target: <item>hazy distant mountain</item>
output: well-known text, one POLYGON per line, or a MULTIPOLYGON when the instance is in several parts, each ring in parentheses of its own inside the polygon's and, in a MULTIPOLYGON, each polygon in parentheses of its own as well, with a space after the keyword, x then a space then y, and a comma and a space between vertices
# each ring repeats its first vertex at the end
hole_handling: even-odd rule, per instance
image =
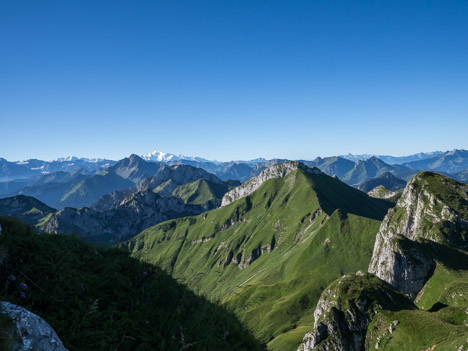
POLYGON ((69 172, 74 172, 82 169, 90 173, 94 173, 113 165, 115 161, 96 159, 82 159, 74 157, 70 157, 51 161, 44 161, 35 159, 31 159, 22 161, 10 162, 0 157, 0 182, 22 179, 28 179, 43 174, 53 173, 58 171, 69 172))
POLYGON ((61 171, 45 174, 35 176, 31 178, 25 179, 20 179, 8 181, 0 182, 0 197, 4 196, 12 196, 19 193, 22 189, 35 187, 40 188, 46 184, 53 183, 64 183, 73 179, 78 176, 82 175, 87 175, 89 174, 85 171, 81 169, 73 172, 67 172, 61 171))
POLYGON ((35 226, 42 220, 56 211, 56 210, 46 205, 40 201, 32 197, 21 195, 0 199, 0 216, 9 216, 17 218, 31 225, 35 226))
POLYGON ((341 180, 350 185, 357 186, 366 181, 370 179, 375 178, 381 176, 384 172, 389 172, 399 178, 407 178, 417 173, 418 172, 405 166, 397 165, 389 165, 384 162, 378 158, 374 156, 369 159, 364 161, 360 160, 356 162, 353 168, 343 176, 341 180))
POLYGON ((222 179, 236 179, 242 181, 246 181, 251 178, 254 170, 254 167, 244 163, 237 164, 233 163, 226 166, 226 168, 213 172, 217 175, 222 179))
POLYGON ((50 179, 52 175, 43 175, 42 182, 37 181, 33 184, 16 191, 17 193, 32 196, 55 208, 60 209, 68 206, 78 208, 92 205, 103 195, 118 190, 129 188, 136 184, 140 180, 154 174, 165 165, 158 163, 146 162, 134 154, 129 157, 121 160, 106 170, 98 174, 87 174, 82 172, 68 173, 54 173, 53 178, 46 182, 48 176, 50 179))
POLYGON ((454 175, 456 179, 462 182, 468 183, 468 169, 457 173, 454 175))
POLYGON ((374 156, 389 164, 403 164, 403 163, 415 161, 433 157, 444 152, 441 151, 435 151, 433 152, 424 152, 406 156, 394 156, 386 155, 364 154, 357 155, 349 154, 339 156, 341 157, 355 162, 359 160, 366 160, 374 156))
POLYGON ((26 187, 18 192, 25 195, 32 196, 55 208, 60 209, 66 207, 78 207, 89 206, 95 202, 100 196, 112 191, 131 187, 134 183, 128 180, 124 179, 113 173, 105 173, 107 174, 87 175, 79 174, 68 181, 64 182, 53 182, 38 184, 26 187))
POLYGON ((82 169, 90 173, 94 173, 109 167, 115 163, 115 161, 100 159, 93 159, 73 157, 67 157, 51 161, 46 161, 35 159, 31 159, 15 162, 19 165, 24 166, 37 173, 43 174, 61 171, 66 172, 73 172, 82 169))
POLYGON ((331 176, 336 175, 339 179, 343 178, 346 173, 353 169, 355 162, 343 158, 338 156, 328 157, 323 158, 319 157, 312 161, 300 161, 310 167, 316 167, 325 173, 331 176))
POLYGON ((19 164, 14 162, 10 162, 0 157, 0 181, 6 181, 18 179, 26 179, 34 176, 40 174, 40 171, 31 169, 23 164, 19 164))
POLYGON ((405 163, 404 166, 406 166, 413 169, 434 171, 445 172, 452 174, 463 171, 468 169, 468 150, 459 150, 455 149, 455 150, 448 151, 433 157, 427 159, 405 163))
POLYGON ((406 185, 406 181, 402 179, 395 177, 391 172, 386 172, 376 178, 371 179, 361 184, 358 188, 362 191, 367 193, 378 186, 383 186, 387 189, 391 191, 395 191, 403 189, 406 185))

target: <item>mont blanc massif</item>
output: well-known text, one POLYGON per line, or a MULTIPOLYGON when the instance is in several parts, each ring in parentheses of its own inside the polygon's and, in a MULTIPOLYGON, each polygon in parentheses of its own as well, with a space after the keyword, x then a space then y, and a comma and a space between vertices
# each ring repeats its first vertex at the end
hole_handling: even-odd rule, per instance
POLYGON ((443 152, 430 152, 401 157, 374 155, 346 155, 305 160, 265 159, 223 162, 156 152, 138 156, 134 154, 119 161, 70 157, 51 161, 36 160, 10 161, 0 158, 0 282, 2 312, 0 316, 0 350, 257 350, 288 351, 335 350, 468 350, 468 150, 454 150, 443 152))

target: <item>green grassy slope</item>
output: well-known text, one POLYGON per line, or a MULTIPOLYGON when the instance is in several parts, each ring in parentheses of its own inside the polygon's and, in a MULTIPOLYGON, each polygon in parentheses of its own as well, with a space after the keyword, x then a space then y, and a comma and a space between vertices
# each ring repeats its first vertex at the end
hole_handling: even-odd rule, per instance
POLYGON ((124 245, 138 258, 148 262, 160 264, 176 278, 187 283, 190 288, 212 300, 218 300, 228 304, 261 341, 270 343, 270 349, 283 350, 295 350, 302 339, 304 327, 313 325, 313 310, 322 290, 331 282, 344 274, 366 269, 371 257, 376 233, 383 218, 391 204, 385 201, 371 198, 337 180, 323 174, 313 175, 297 169, 284 178, 270 179, 251 195, 222 208, 207 212, 199 216, 172 220, 148 229, 124 245))
MULTIPOLYGON (((194 294, 171 278, 156 266, 137 261, 118 249, 99 249, 89 245, 72 236, 36 234, 28 227, 10 218, 0 217, 3 233, 0 237, 0 299, 20 305, 43 317, 55 330, 69 350, 180 350, 189 344, 194 344, 184 349, 195 350, 262 350, 260 344, 246 331, 232 314, 194 294), (29 285, 25 291, 20 288, 21 281, 29 285), (13 274, 17 280, 7 279, 13 274), (20 297, 21 290, 27 297, 20 297)), ((4 335, 0 333, 0 343, 5 341, 4 335)), ((0 319, 0 327, 5 322, 0 319)))
POLYGON ((197 180, 197 181, 179 186, 172 192, 172 196, 179 197, 187 204, 200 205, 205 206, 209 206, 212 208, 219 206, 221 203, 222 196, 231 188, 225 184, 218 184, 202 179, 197 180))

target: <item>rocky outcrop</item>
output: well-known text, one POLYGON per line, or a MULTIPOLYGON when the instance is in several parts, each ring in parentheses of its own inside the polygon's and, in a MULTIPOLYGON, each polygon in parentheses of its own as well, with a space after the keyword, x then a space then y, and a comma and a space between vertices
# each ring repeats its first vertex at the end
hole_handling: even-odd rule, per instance
POLYGON ((17 351, 67 351, 63 344, 51 326, 41 318, 35 314, 19 306, 6 302, 0 302, 1 313, 7 316, 11 320, 11 324, 9 333, 12 337, 11 343, 12 345, 11 349, 17 351))
POLYGON ((468 186, 441 175, 429 172, 421 172, 408 183, 395 208, 389 211, 382 223, 377 235, 372 258, 369 268, 369 272, 373 273, 396 288, 414 299, 431 275, 435 267, 435 261, 427 251, 421 248, 423 242, 440 244, 464 250, 468 249, 468 186))
POLYGON ((402 191, 393 191, 389 190, 382 185, 379 185, 368 192, 366 193, 370 196, 375 198, 386 199, 391 199, 397 197, 397 196, 402 194, 402 191))
POLYGON ((313 331, 305 335, 297 351, 359 351, 364 350, 365 339, 368 326, 374 315, 382 309, 414 309, 414 305, 400 293, 395 290, 389 285, 371 274, 359 272, 354 275, 346 275, 331 284, 328 288, 323 291, 315 310, 314 315, 315 322, 313 331))
POLYGON ((277 163, 266 169, 265 169, 257 176, 236 188, 235 188, 228 192, 223 197, 221 207, 225 206, 239 199, 247 196, 251 194, 255 191, 266 181, 273 178, 282 178, 286 176, 294 170, 301 169, 310 174, 321 174, 322 172, 317 168, 311 168, 306 166, 302 163, 294 161, 277 163))
POLYGON ((144 190, 130 195, 125 198, 118 207, 107 211, 99 211, 89 208, 76 209, 72 208, 66 208, 55 213, 47 222, 43 228, 45 232, 52 233, 76 233, 82 236, 88 237, 92 236, 96 239, 111 242, 118 242, 130 238, 149 227, 170 219, 178 217, 199 214, 205 210, 200 206, 190 205, 186 205, 181 199, 172 197, 162 197, 149 190, 144 190))

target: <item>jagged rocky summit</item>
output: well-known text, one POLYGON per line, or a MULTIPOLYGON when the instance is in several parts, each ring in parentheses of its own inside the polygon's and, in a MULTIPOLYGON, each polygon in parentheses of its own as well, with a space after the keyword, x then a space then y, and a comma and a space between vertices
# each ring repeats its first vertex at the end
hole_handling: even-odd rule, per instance
POLYGON ((294 161, 289 161, 287 162, 277 163, 268 168, 263 170, 259 175, 226 193, 223 197, 221 207, 225 206, 239 199, 247 196, 251 194, 255 191, 266 181, 273 178, 283 178, 296 169, 301 169, 310 174, 322 174, 322 171, 314 167, 309 167, 300 162, 294 161))

